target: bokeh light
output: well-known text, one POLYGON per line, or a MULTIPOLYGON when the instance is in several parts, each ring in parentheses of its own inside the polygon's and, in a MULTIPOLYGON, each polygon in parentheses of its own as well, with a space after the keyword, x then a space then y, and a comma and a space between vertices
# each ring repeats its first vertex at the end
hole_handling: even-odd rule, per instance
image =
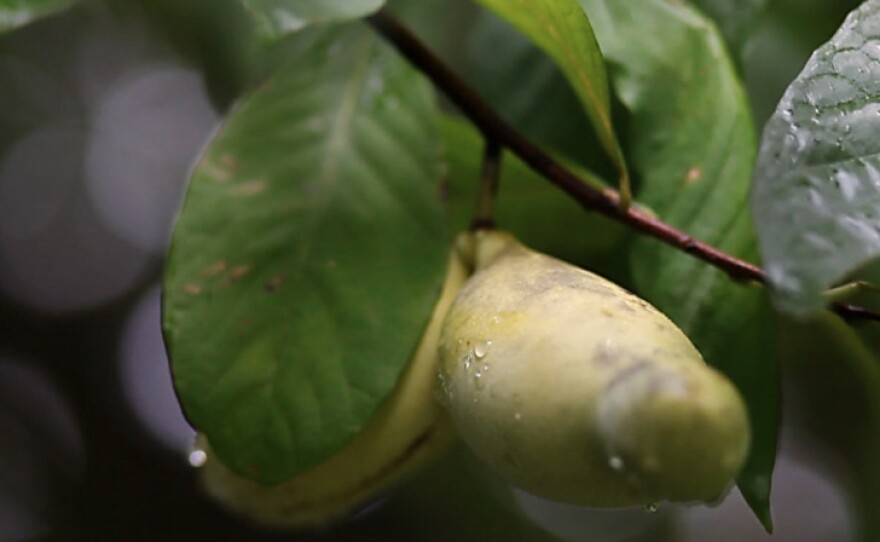
POLYGON ((125 78, 103 97, 94 114, 85 160, 87 186, 99 212, 113 231, 135 245, 151 252, 160 253, 166 248, 170 233, 172 220, 178 207, 193 158, 217 122, 217 116, 209 104, 199 75, 192 70, 171 66, 148 67, 125 78))
MULTIPOLYGON (((0 289, 24 305, 54 313, 95 307, 130 291, 149 271, 151 261, 165 250, 192 162, 218 122, 197 72, 180 64, 142 25, 124 18, 117 20, 97 9, 79 31, 72 52, 69 44, 49 41, 36 53, 0 55, 0 80, 14 83, 0 88, 0 95, 10 106, 2 108, 0 138, 12 138, 0 157, 0 289), (74 66, 58 67, 59 58, 69 55, 74 66), (46 50, 60 53, 56 56, 46 55, 46 50)), ((25 35, 23 44, 34 45, 25 35)))

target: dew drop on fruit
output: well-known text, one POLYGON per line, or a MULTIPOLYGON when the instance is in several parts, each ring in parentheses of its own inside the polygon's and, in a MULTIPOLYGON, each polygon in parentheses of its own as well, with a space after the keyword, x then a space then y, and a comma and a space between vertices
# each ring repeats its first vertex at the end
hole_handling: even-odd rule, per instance
POLYGON ((481 359, 486 356, 488 350, 491 345, 491 341, 481 341, 475 344, 473 352, 476 358, 481 359))
POLYGON ((479 391, 485 388, 485 383, 483 380, 483 375, 482 370, 478 368, 473 374, 475 388, 479 391))
POLYGON ((463 360, 464 368, 467 371, 469 371, 471 367, 473 360, 473 356, 471 353, 467 353, 469 354, 466 354, 463 360))

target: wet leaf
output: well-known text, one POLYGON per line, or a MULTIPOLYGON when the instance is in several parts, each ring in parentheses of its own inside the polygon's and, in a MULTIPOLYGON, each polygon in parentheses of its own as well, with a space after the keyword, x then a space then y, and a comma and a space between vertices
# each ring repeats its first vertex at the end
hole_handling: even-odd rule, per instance
POLYGON ((820 310, 824 306, 823 291, 859 267, 880 255, 880 96, 880 0, 870 0, 852 13, 833 38, 814 53, 801 73, 788 88, 764 130, 751 201, 758 228, 761 253, 780 308, 793 315, 804 316, 820 310))

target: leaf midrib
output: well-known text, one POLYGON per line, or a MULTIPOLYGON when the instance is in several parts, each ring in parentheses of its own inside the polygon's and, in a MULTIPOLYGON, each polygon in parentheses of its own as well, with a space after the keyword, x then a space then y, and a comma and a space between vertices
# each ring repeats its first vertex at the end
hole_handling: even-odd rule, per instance
MULTIPOLYGON (((306 265, 313 248, 316 235, 320 230, 330 206, 326 203, 333 197, 339 178, 339 164, 343 162, 338 158, 347 152, 350 147, 352 129, 358 102, 367 79, 375 42, 368 33, 364 33, 362 38, 354 43, 355 50, 362 52, 353 64, 353 69, 343 91, 340 106, 331 123, 320 168, 319 185, 324 188, 318 191, 319 197, 315 205, 316 211, 303 228, 304 240, 297 263, 297 269, 302 270, 306 265)), ((270 423, 273 409, 279 404, 278 396, 280 379, 278 374, 282 369, 282 363, 276 362, 273 367, 271 378, 266 383, 268 395, 267 400, 269 407, 263 412, 264 424, 270 423)), ((352 401, 350 387, 346 387, 346 401, 350 408, 352 401)), ((284 310, 293 318, 293 306, 284 304, 284 310)))

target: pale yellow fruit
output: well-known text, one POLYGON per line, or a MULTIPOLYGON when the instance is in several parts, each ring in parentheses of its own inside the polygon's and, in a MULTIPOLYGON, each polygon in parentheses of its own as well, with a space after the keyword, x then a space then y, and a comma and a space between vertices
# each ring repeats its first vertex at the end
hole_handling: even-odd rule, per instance
POLYGON ((665 501, 713 501, 723 495, 743 465, 749 448, 750 432, 746 409, 738 391, 723 375, 706 365, 690 341, 669 319, 645 301, 601 277, 522 246, 507 233, 491 231, 461 236, 458 248, 471 259, 476 272, 462 289, 447 315, 440 342, 440 381, 447 408, 462 439, 492 468, 518 486, 539 496, 575 504, 600 507, 624 507, 665 501))
POLYGON ((466 268, 453 253, 440 298, 414 357, 392 393, 376 414, 353 440, 328 460, 315 468, 291 480, 275 486, 267 487, 233 473, 211 453, 204 438, 199 438, 209 456, 201 470, 203 487, 210 495, 233 511, 264 525, 281 528, 319 527, 345 517, 377 499, 390 486, 437 454, 452 440, 453 432, 448 418, 434 399, 437 364, 437 346, 443 317, 459 289, 466 279, 466 268))

